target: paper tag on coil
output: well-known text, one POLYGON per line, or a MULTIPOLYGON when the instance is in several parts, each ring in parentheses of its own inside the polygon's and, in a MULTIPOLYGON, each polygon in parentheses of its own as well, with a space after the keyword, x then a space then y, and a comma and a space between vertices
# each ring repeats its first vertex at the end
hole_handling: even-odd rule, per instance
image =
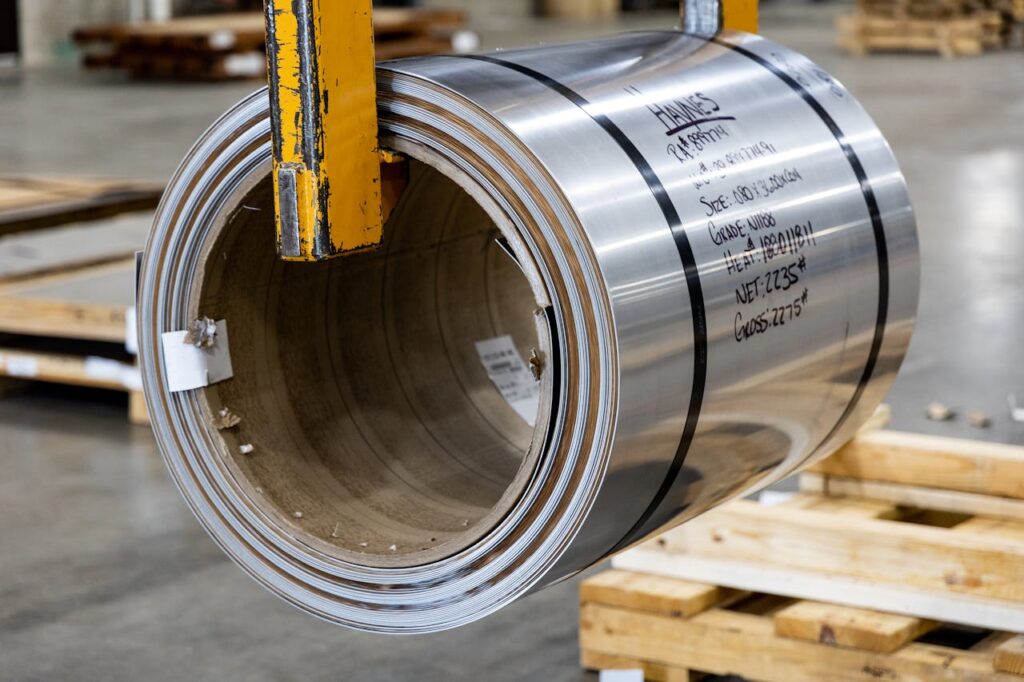
POLYGON ((165 366, 165 376, 169 391, 173 393, 193 390, 206 387, 233 377, 233 371, 229 349, 228 331, 226 321, 216 321, 216 331, 214 345, 209 348, 199 348, 194 345, 186 343, 187 331, 168 332, 160 336, 165 366))
POLYGON ((515 346, 513 339, 509 335, 475 343, 482 364, 492 382, 511 407, 532 427, 535 423, 540 399, 540 384, 535 378, 515 346))

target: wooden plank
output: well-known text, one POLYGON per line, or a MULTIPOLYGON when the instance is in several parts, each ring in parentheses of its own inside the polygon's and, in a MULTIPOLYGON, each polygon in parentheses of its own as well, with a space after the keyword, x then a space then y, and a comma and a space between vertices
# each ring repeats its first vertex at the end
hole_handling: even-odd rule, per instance
POLYGON ((1024 614, 1019 603, 998 600, 967 594, 925 589, 818 571, 775 566, 768 563, 706 558, 694 555, 676 556, 643 545, 621 554, 613 559, 612 565, 616 568, 695 581, 712 581, 734 589, 783 595, 794 598, 834 603, 996 630, 1024 631, 1024 614))
POLYGON ((156 207, 163 192, 163 184, 136 181, 80 179, 49 177, 0 176, 0 236, 75 222, 94 220, 129 212, 150 210, 156 207))
POLYGON ((774 614, 775 633, 780 636, 883 653, 891 653, 938 626, 937 622, 913 617, 818 602, 800 601, 774 614))
POLYGON ((610 605, 679 617, 687 617, 703 611, 736 594, 735 591, 711 585, 631 572, 609 570, 585 581, 581 584, 581 600, 585 602, 592 601, 610 605))
POLYGON ((1001 644, 994 651, 993 663, 995 670, 1020 675, 1024 675, 1024 635, 1019 635, 1001 644))
POLYGON ((767 507, 743 499, 714 510, 664 534, 656 544, 669 554, 698 554, 705 557, 754 561, 873 579, 891 583, 1024 602, 1024 541, 1014 542, 1005 537, 995 538, 922 525, 779 507, 767 507))
POLYGON ((1024 523, 1011 519, 978 516, 967 520, 956 526, 954 530, 961 533, 975 533, 995 537, 1004 537, 1016 541, 1024 541, 1024 523))
POLYGON ((144 247, 153 219, 151 212, 125 214, 111 218, 59 227, 47 228, 0 238, 0 283, 43 274, 125 259, 144 247))
POLYGON ((803 473, 799 478, 801 491, 831 496, 857 498, 899 505, 961 513, 997 516, 1024 521, 1024 501, 975 493, 946 490, 825 475, 814 473, 803 473))
POLYGON ((1006 497, 1024 500, 1024 447, 1000 444, 885 431, 862 434, 825 461, 811 467, 809 471, 825 475, 885 482, 1006 497))
POLYGON ((777 507, 768 508, 742 500, 713 511, 613 559, 614 567, 727 586, 735 589, 757 591, 995 629, 1024 631, 1024 610, 1020 606, 1024 593, 1020 578, 1024 572, 1024 536, 1007 532, 994 533, 990 526, 979 532, 970 532, 977 519, 949 528, 777 507))
POLYGON ((900 513, 896 505, 887 502, 851 497, 830 497, 803 492, 776 506, 794 509, 801 509, 838 514, 843 514, 861 518, 890 519, 895 519, 899 517, 900 513))
POLYGON ((5 348, 0 348, 0 377, 64 384, 123 391, 131 391, 139 385, 138 370, 129 364, 98 357, 88 357, 5 348))
POLYGON ((762 682, 860 682, 877 679, 898 680, 902 682, 930 682, 937 679, 970 681, 1019 682, 1019 678, 992 670, 992 658, 989 654, 916 643, 910 644, 895 653, 886 654, 829 646, 776 636, 771 618, 717 609, 713 609, 689 619, 679 619, 590 603, 581 607, 580 643, 582 650, 720 675, 731 674, 762 682))
POLYGON ((645 682, 694 682, 701 679, 703 675, 695 673, 683 668, 669 666, 656 662, 639 660, 597 652, 583 650, 580 657, 581 665, 584 669, 597 671, 608 670, 643 670, 645 682))
POLYGON ((134 259, 23 280, 0 287, 0 332, 90 340, 124 342, 126 337, 126 315, 134 297, 134 259))
POLYGON ((132 390, 129 395, 129 419, 132 424, 141 425, 146 425, 150 424, 150 418, 147 404, 143 392, 139 390, 132 390))
POLYGON ((992 632, 969 648, 970 650, 978 652, 986 652, 991 653, 1004 643, 1016 636, 1012 633, 1000 632, 992 632))
POLYGON ((908 17, 903 10, 886 11, 883 15, 873 6, 865 13, 837 17, 838 45, 859 55, 871 51, 922 51, 937 52, 947 57, 980 54, 986 45, 1001 44, 998 27, 993 41, 991 19, 983 16, 939 16, 924 18, 908 17))

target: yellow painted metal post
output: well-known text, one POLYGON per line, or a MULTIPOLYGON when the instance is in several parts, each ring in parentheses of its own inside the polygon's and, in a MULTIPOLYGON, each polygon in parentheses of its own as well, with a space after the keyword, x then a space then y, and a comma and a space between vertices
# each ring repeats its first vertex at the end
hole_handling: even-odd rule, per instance
POLYGON ((274 137, 274 179, 280 255, 286 260, 315 261, 373 247, 381 242, 384 220, 381 195, 381 175, 376 104, 376 80, 372 0, 266 0, 271 108, 274 137))
POLYGON ((727 30, 741 31, 751 33, 757 33, 759 28, 758 0, 723 0, 723 27, 727 30))

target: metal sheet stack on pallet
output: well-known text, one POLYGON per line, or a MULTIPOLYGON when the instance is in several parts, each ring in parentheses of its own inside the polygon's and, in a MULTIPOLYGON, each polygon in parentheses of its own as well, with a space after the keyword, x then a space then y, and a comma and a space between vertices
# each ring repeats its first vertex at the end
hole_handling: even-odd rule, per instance
POLYGON ((947 57, 979 54, 986 50, 996 49, 1018 42, 1021 26, 1024 21, 1024 0, 858 0, 858 12, 837 18, 838 45, 855 54, 883 51, 932 52, 947 57))
MULTIPOLYGON (((83 65, 90 69, 124 69, 133 77, 142 79, 221 80, 245 78, 262 78, 266 77, 264 17, 261 13, 249 12, 188 17, 162 22, 146 22, 84 27, 74 32, 72 38, 83 51, 83 65)), ((452 36, 466 25, 466 16, 459 11, 431 9, 378 9, 374 15, 378 59, 388 59, 452 51, 452 36)))
POLYGON ((6 393, 29 382, 45 382, 128 392, 130 417, 135 423, 147 420, 136 361, 130 350, 133 326, 130 318, 134 295, 134 252, 142 248, 163 187, 150 183, 130 183, 84 180, 0 177, 0 393, 6 393))
POLYGON ((611 570, 583 583, 580 642, 583 666, 594 669, 641 668, 650 680, 690 680, 699 673, 739 675, 754 681, 791 682, 818 680, 1023 680, 1024 669, 1024 547, 1024 448, 881 431, 865 434, 801 476, 801 493, 774 507, 749 501, 731 503, 618 556, 611 570))

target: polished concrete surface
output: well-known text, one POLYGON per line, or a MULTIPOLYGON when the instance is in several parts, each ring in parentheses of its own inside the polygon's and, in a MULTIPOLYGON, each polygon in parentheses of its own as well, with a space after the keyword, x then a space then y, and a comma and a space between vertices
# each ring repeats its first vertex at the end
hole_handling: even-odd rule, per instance
MULTIPOLYGON (((347 632, 306 617, 247 580, 205 536, 173 488, 146 429, 125 425, 124 403, 79 392, 44 390, 2 400, 0 413, 0 680, 490 680, 587 680, 576 664, 576 581, 531 597, 480 623, 448 634, 413 638, 383 638, 347 632)), ((878 121, 904 167, 918 211, 922 243, 923 287, 919 328, 903 372, 890 397, 896 429, 1024 443, 1024 425, 1011 422, 1005 405, 1009 393, 1024 394, 1024 228, 1024 60, 1019 52, 950 61, 924 56, 845 57, 832 47, 831 8, 791 5, 766 9, 764 33, 810 55, 846 83, 878 121), (933 401, 990 414, 994 425, 981 431, 960 420, 938 424, 924 419, 925 406, 933 401)), ((0 173, 38 172, 166 178, 193 139, 230 103, 254 88, 253 84, 179 87, 121 83, 109 78, 65 73, 31 73, 15 77, 0 75, 0 173)), ((479 20, 487 46, 580 37, 616 27, 558 24, 523 25, 479 20)), ((669 17, 625 22, 627 27, 667 24, 669 17)))

